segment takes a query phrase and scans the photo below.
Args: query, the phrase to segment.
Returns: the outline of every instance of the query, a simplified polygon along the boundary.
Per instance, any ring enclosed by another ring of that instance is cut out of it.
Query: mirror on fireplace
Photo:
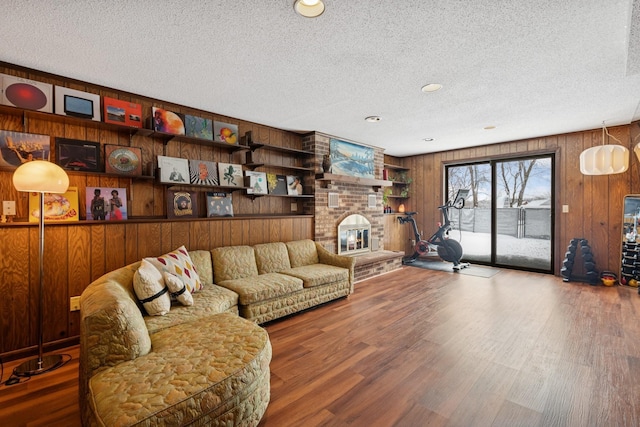
[[[622,243],[621,260],[620,283],[623,285],[637,287],[640,279],[640,195],[627,195],[624,199],[623,221],[622,232]]]

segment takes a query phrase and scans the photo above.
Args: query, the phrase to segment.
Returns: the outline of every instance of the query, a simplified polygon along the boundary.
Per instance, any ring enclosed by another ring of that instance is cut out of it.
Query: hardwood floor
[[[563,282],[555,276],[505,270],[489,279],[406,267],[399,271],[358,283],[353,296],[266,325],[273,345],[271,401],[260,427],[311,426],[640,426],[640,297],[634,289]],[[79,426],[77,395],[77,346],[65,351],[74,358],[64,367],[21,384],[0,387],[0,426]],[[10,369],[18,362],[5,364],[5,380]]]

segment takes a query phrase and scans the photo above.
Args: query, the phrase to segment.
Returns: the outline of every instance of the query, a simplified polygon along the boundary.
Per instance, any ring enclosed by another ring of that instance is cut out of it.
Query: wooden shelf
[[[370,186],[376,188],[384,187],[388,187],[392,185],[392,181],[385,180],[373,179],[356,177],[344,175],[333,174],[327,173],[322,174],[316,174],[316,181],[335,182],[339,182],[358,185],[366,186]]]
[[[407,171],[410,169],[408,168],[407,168],[395,165],[385,163],[384,166],[384,168],[392,170]]]
[[[309,156],[313,156],[316,154],[309,151],[291,148],[279,146],[258,142],[252,140],[252,132],[248,130],[242,138],[242,140],[249,148],[252,151],[263,148],[264,149],[286,153]]]
[[[144,129],[144,132],[140,132],[147,136],[154,137],[162,140],[165,145],[171,141],[182,142],[192,144],[208,146],[224,149],[233,152],[242,150],[247,151],[251,149],[247,146],[239,144],[228,144],[224,142],[199,138],[191,137],[184,135],[178,135],[155,131],[148,129]]]
[[[300,171],[309,172],[314,171],[314,168],[301,167],[295,166],[291,166],[271,164],[261,163],[247,163],[243,165],[252,170],[254,170],[259,167],[278,168],[292,170],[296,170]]]

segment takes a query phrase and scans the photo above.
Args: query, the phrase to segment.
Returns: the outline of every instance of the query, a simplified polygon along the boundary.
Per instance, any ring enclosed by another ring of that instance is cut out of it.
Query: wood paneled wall
[[[443,202],[444,180],[444,165],[491,159],[516,157],[544,153],[555,153],[556,202],[555,207],[554,272],[558,276],[570,238],[581,237],[588,239],[595,256],[597,271],[608,270],[619,273],[623,200],[625,195],[640,193],[640,165],[632,149],[640,140],[640,123],[609,128],[609,132],[631,150],[630,167],[626,173],[604,176],[584,176],[579,169],[579,156],[584,149],[602,144],[602,129],[525,140],[403,158],[402,165],[409,168],[414,179],[410,196],[410,208],[419,212],[417,218],[418,228],[430,234],[440,219],[437,207]],[[569,205],[569,213],[562,213],[562,205]],[[617,144],[613,138],[610,143]]]
[[[233,192],[234,218],[166,220],[166,186],[149,179],[134,179],[87,173],[69,172],[71,186],[78,187],[81,211],[83,210],[87,186],[126,188],[129,220],[117,223],[85,222],[86,214],[81,212],[81,222],[73,224],[47,224],[45,228],[45,268],[44,343],[77,340],[79,333],[79,312],[69,312],[69,298],[80,294],[89,283],[106,272],[149,256],[157,256],[183,245],[188,249],[211,249],[212,247],[314,238],[314,217],[300,208],[294,214],[291,210],[292,199],[284,197],[260,197],[252,199],[240,191]],[[0,318],[0,355],[13,358],[33,350],[37,344],[37,315],[39,297],[38,224],[1,224],[0,229]],[[153,162],[153,167],[157,166],[157,155],[227,162],[245,163],[245,151],[231,152],[223,148],[172,141],[165,143],[162,138],[132,134],[88,121],[68,120],[56,115],[25,114],[7,107],[0,109],[0,129],[51,135],[53,161],[55,150],[55,136],[141,148],[144,163]],[[252,130],[254,141],[282,147],[302,149],[301,135],[254,123],[80,82],[0,63],[0,72],[142,104],[144,118],[149,117],[153,106],[238,125],[240,136]],[[12,184],[12,170],[0,169],[0,200],[16,200],[17,221],[25,222],[28,215],[28,194],[16,192]],[[275,150],[259,150],[260,161],[274,165],[288,165],[292,160]],[[205,205],[200,203],[200,216],[205,217]],[[286,170],[275,169],[270,172],[286,174]]]

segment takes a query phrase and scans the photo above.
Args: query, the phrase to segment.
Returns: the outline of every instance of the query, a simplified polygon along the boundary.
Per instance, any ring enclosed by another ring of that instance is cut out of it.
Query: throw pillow
[[[172,298],[174,298],[183,305],[188,306],[193,305],[193,297],[182,280],[175,275],[167,271],[164,271],[163,275],[165,282],[170,292]]]
[[[195,267],[185,247],[181,245],[181,247],[173,251],[158,257],[145,259],[149,261],[162,272],[169,272],[177,276],[183,281],[190,293],[196,292],[204,288]]]
[[[161,273],[155,266],[146,260],[142,260],[140,266],[134,274],[133,282],[134,292],[146,311],[150,315],[164,315],[169,312],[171,303],[170,296]]]

